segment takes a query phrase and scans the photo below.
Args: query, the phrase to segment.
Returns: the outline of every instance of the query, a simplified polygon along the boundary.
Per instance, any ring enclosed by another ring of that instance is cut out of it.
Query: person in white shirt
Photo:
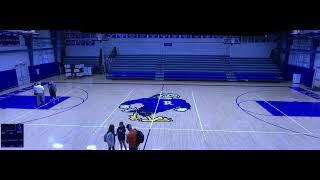
[[[33,91],[34,89],[34,93],[37,97],[37,106],[40,106],[41,104],[44,105],[45,103],[45,91],[44,87],[41,84],[41,82],[39,82],[34,86]]]

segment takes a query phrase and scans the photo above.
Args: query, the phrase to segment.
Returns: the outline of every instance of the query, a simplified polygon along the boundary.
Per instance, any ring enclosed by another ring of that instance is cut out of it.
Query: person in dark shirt
[[[125,141],[126,129],[122,121],[121,123],[120,121],[119,126],[117,129],[117,134],[120,145],[120,149],[122,150],[123,145],[126,151],[127,149]]]
[[[55,84],[51,81],[48,85],[49,91],[51,98],[54,102],[54,104],[57,99],[56,95],[57,89]]]

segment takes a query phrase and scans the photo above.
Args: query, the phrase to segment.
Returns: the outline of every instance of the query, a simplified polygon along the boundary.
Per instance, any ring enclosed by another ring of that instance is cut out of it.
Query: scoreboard
[[[1,124],[1,148],[23,148],[24,146],[24,125],[22,124]]]

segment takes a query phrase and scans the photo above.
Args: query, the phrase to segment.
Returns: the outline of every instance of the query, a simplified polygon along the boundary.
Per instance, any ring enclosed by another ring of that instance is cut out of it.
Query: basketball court
[[[250,150],[261,149],[265,150],[320,149],[320,115],[319,94],[303,86],[293,87],[291,83],[210,82],[182,81],[147,81],[106,80],[102,74],[70,81],[63,76],[57,76],[42,80],[43,84],[54,80],[57,84],[59,101],[55,103],[50,101],[49,96],[46,100],[46,105],[38,108],[34,106],[36,99],[31,88],[32,84],[1,92],[0,101],[0,114],[2,123],[24,123],[24,149],[29,150],[57,149],[70,150],[106,150],[108,145],[102,139],[109,125],[114,124],[117,128],[120,120],[126,124],[130,123],[133,127],[142,131],[145,136],[145,142],[138,148],[146,150]],[[129,105],[131,109],[144,109],[144,111],[128,111]],[[45,84],[46,93],[48,97],[48,89]],[[126,104],[127,109],[119,107]],[[116,149],[120,148],[116,141]],[[149,103],[143,102],[147,99]]]

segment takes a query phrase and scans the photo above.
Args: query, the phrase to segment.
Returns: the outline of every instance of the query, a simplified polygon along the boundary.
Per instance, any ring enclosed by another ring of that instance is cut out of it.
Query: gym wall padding
[[[18,85],[18,81],[16,73],[16,70],[15,69],[11,69],[13,70],[0,71],[0,91],[2,91],[10,88],[17,87]]]
[[[54,76],[59,75],[60,73],[59,67],[59,63],[55,62],[54,63],[50,63],[37,65],[33,66],[29,66],[30,81],[33,82],[37,81]],[[38,73],[39,71],[39,75]]]
[[[313,78],[314,72],[314,70],[309,68],[305,68],[291,65],[288,65],[287,70],[285,74],[286,74],[286,79],[288,80],[292,80],[293,76],[293,74],[301,74],[301,80],[300,82],[306,86],[309,87],[313,86],[312,85]]]

